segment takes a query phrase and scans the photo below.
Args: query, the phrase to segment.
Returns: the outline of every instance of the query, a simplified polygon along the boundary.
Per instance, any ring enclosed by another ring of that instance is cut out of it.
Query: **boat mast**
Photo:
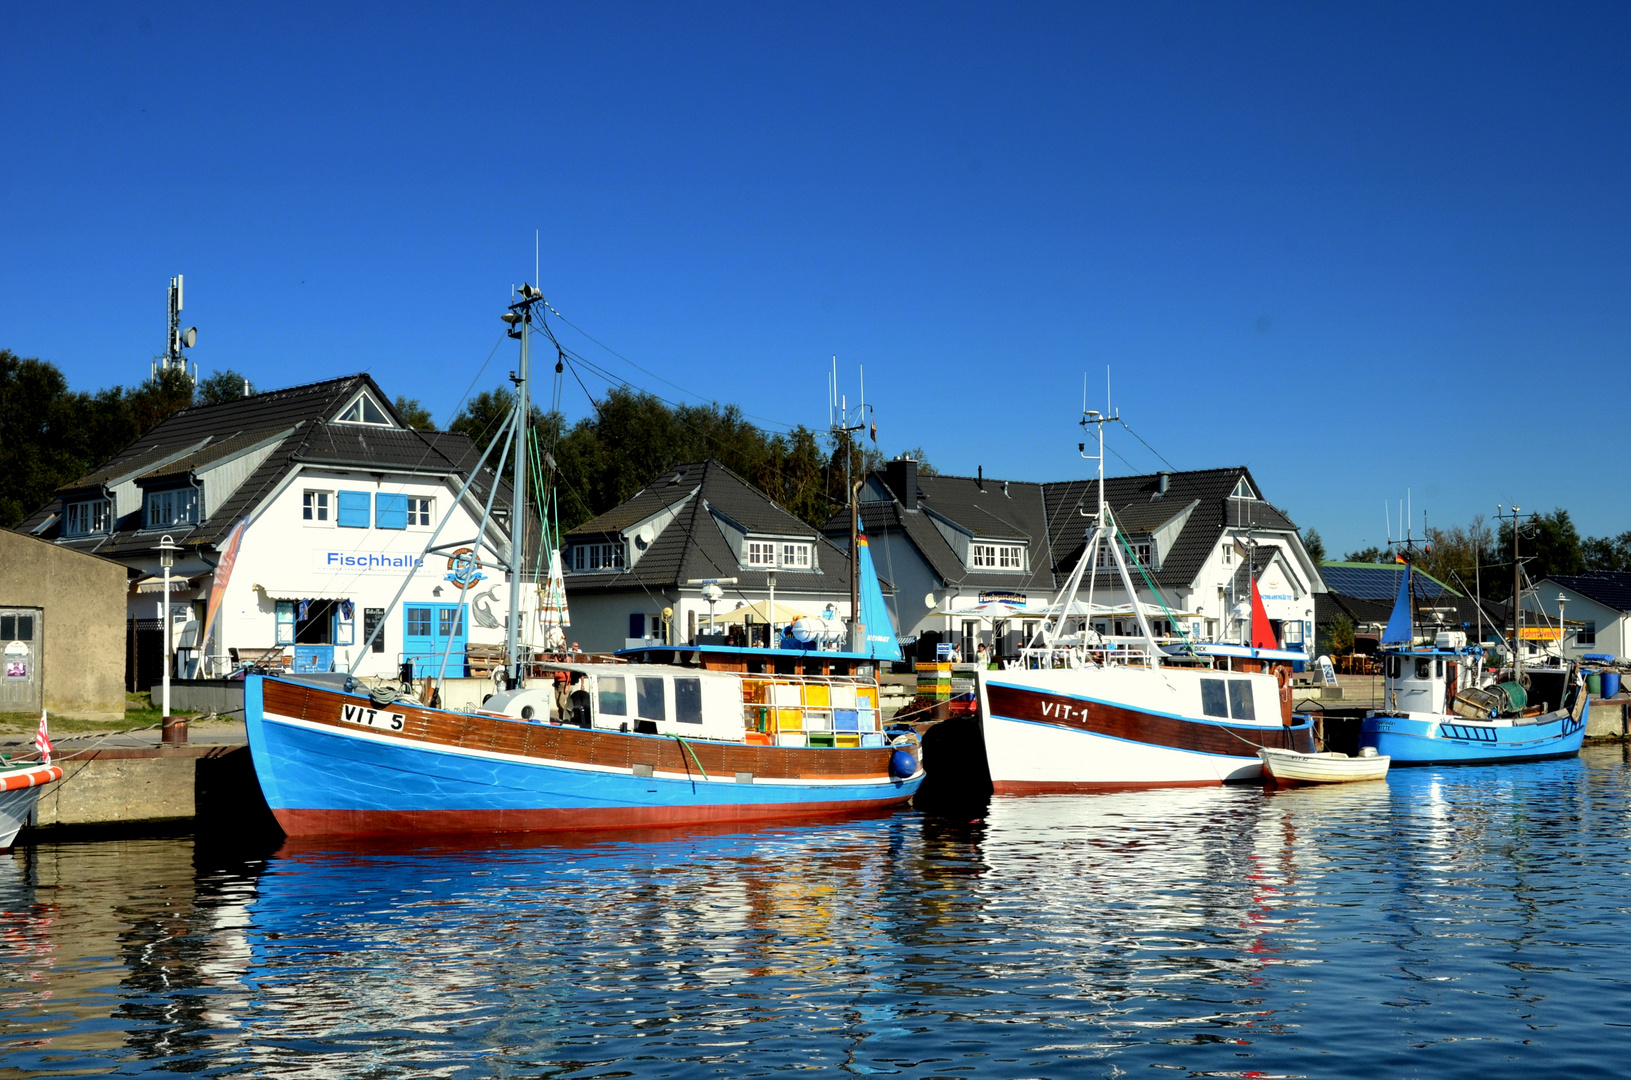
[[[1511,659],[1513,680],[1519,679],[1519,644],[1521,636],[1521,564],[1519,560],[1519,538],[1520,508],[1514,505],[1512,509],[1512,550],[1514,581],[1511,603],[1512,618]],[[1497,519],[1502,520],[1505,516],[1502,507],[1498,505]]]
[[[511,304],[503,319],[512,326],[508,335],[521,340],[519,370],[510,374],[517,387],[514,415],[514,446],[509,573],[509,613],[507,625],[507,656],[509,668],[509,688],[520,688],[524,676],[523,645],[520,635],[521,581],[526,567],[525,539],[527,508],[528,441],[530,437],[530,339],[534,308],[543,301],[537,288],[524,282],[519,291],[519,299]]]

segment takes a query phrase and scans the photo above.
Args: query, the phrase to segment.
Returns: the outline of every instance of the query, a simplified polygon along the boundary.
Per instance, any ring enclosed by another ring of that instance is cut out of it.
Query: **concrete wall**
[[[7,530],[0,530],[0,606],[35,607],[42,609],[41,626],[37,628],[44,708],[49,712],[90,719],[116,719],[123,716],[125,656],[127,573],[124,565]]]

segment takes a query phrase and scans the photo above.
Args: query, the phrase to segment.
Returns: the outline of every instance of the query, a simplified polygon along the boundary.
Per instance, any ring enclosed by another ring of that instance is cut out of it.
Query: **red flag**
[[[50,763],[52,747],[48,732],[46,712],[43,708],[41,718],[34,742],[34,746],[40,754],[43,762]]]
[[[1281,647],[1275,637],[1258,589],[1257,581],[1253,579],[1251,583],[1251,648],[1277,649]]]

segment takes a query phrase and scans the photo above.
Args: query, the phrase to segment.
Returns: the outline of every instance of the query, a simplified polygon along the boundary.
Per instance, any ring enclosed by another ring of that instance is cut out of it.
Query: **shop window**
[[[276,635],[275,644],[282,645],[291,645],[295,643],[295,604],[291,601],[278,601],[276,607]]]
[[[400,494],[390,494],[381,492],[375,495],[375,524],[376,528],[397,530],[406,529],[408,522],[408,498]]]
[[[334,644],[348,646],[355,644],[354,606],[348,601],[341,601],[336,606],[334,616]]]
[[[340,527],[368,529],[370,525],[370,500],[369,493],[364,491],[339,491],[337,495],[338,515],[337,523]]]

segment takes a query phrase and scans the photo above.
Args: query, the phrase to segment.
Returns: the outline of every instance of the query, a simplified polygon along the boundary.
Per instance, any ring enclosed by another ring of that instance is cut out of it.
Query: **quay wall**
[[[41,830],[194,822],[213,831],[250,834],[276,827],[262,795],[245,744],[146,748],[113,748],[94,751],[84,757],[62,761],[63,778],[41,791],[32,824]]]

